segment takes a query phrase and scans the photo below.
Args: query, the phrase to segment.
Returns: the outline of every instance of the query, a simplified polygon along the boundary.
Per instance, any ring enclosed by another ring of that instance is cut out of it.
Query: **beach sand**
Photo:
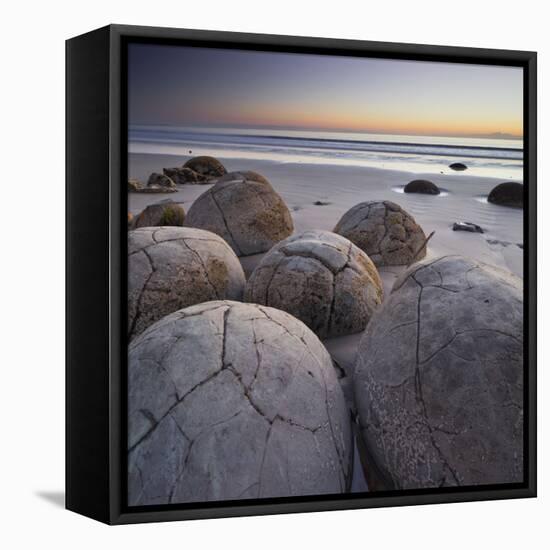
[[[291,211],[296,233],[311,229],[332,230],[342,215],[355,204],[370,200],[392,200],[409,212],[423,228],[426,235],[436,231],[429,243],[427,258],[458,254],[508,270],[519,276],[523,277],[523,210],[489,204],[485,199],[492,188],[504,180],[472,176],[466,172],[436,175],[354,166],[291,163],[218,157],[228,171],[253,170],[265,176],[285,201]],[[129,178],[136,178],[145,184],[151,172],[162,172],[163,167],[181,166],[191,157],[154,154],[134,153],[129,155]],[[136,214],[149,204],[168,199],[182,203],[186,212],[198,196],[212,185],[181,185],[175,194],[143,194],[129,193],[129,211]],[[351,380],[357,347],[361,334],[325,339],[324,345],[346,373],[346,377]],[[437,196],[403,193],[403,188],[409,181],[422,178],[434,182],[443,192]],[[390,294],[394,281],[406,267],[395,266],[379,268],[386,296]],[[453,223],[459,221],[471,222],[479,225],[485,230],[483,234],[451,230]],[[263,255],[259,254],[239,259],[248,277]],[[365,491],[365,483],[360,470],[356,467],[352,487],[353,491]],[[325,205],[314,205],[319,200]],[[359,459],[355,451],[356,466]]]

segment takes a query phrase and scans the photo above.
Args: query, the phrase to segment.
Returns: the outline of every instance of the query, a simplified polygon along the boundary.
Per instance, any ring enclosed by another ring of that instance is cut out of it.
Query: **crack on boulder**
[[[239,256],[243,256],[243,252],[240,247],[232,233],[230,229],[224,213],[217,200],[214,193],[210,192],[210,195],[220,214],[226,230],[234,246],[237,251]]]
[[[196,257],[203,270],[205,278],[212,289],[215,295],[216,299],[220,298],[218,291],[216,287],[211,280],[209,274],[208,270],[202,258],[199,253],[188,244],[185,239],[181,239],[181,243]]]

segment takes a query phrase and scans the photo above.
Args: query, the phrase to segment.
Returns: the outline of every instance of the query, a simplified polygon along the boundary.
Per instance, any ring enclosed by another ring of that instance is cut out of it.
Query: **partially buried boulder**
[[[172,189],[176,188],[174,181],[164,174],[156,173],[152,173],[148,180],[148,187],[159,188],[157,187]]]
[[[128,235],[128,337],[132,339],[157,320],[179,309],[202,302],[218,299],[241,299],[245,282],[244,274],[240,263],[231,248],[217,235],[201,230],[177,227],[146,227],[130,231]]]
[[[467,166],[465,164],[458,162],[457,162],[449,165],[449,168],[456,171],[463,171],[467,170]]]
[[[408,183],[404,188],[404,193],[414,193],[436,195],[440,194],[440,189],[432,182],[427,180],[417,179],[419,180],[414,180]]]
[[[141,190],[143,187],[142,183],[139,180],[131,178],[128,181],[128,191],[131,192],[135,192]]]
[[[184,164],[184,168],[187,168],[195,172],[209,180],[216,179],[227,173],[227,171],[221,162],[215,158],[210,156],[198,156],[189,160]]]
[[[488,197],[488,202],[495,204],[519,208],[523,208],[523,200],[524,190],[523,185],[516,182],[504,182],[493,188]]]
[[[178,185],[188,184],[207,183],[207,178],[188,168],[182,167],[176,167],[174,168],[163,168],[163,173]]]
[[[247,179],[246,172],[240,172],[239,175],[225,181],[220,181],[197,198],[189,210],[185,222],[186,226],[209,230],[221,236],[239,256],[244,256],[267,251],[276,243],[289,236],[293,230],[293,223],[288,207],[266,179]]]
[[[365,252],[377,266],[392,265],[407,265],[413,261],[424,258],[426,254],[426,237],[420,225],[418,225],[412,216],[398,205],[390,201],[368,201],[356,205],[346,212],[335,227],[334,232],[344,236]]]
[[[213,301],[181,310],[159,321],[132,342],[129,349],[128,380],[128,497],[130,506],[330,494],[343,493],[349,490],[353,447],[349,413],[329,354],[315,335],[302,323],[286,313],[271,308],[228,301]]]
[[[391,294],[369,323],[359,346],[354,377],[356,402],[362,441],[366,450],[367,473],[369,488],[392,489],[418,489],[522,482],[523,478],[523,310],[522,281],[510,273],[458,256],[449,256],[415,266],[397,280]]]
[[[245,287],[245,301],[267,305],[288,312],[302,321],[320,337],[337,336],[359,332],[363,330],[382,301],[383,294],[382,285],[377,269],[367,255],[345,238],[326,231],[312,230],[289,238],[274,246],[255,269]]]
[[[136,217],[133,228],[160,226],[183,226],[185,218],[185,212],[182,206],[168,199],[148,206]]]

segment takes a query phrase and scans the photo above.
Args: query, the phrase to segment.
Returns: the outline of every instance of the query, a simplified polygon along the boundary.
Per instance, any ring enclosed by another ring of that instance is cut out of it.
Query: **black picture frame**
[[[535,52],[421,45],[115,25],[110,25],[67,41],[66,50],[66,508],[109,524],[115,524],[394,506],[532,497],[536,496],[536,225],[537,56]],[[126,49],[128,42],[147,42],[258,50],[518,66],[524,69],[524,233],[524,254],[525,384],[525,424],[524,437],[525,477],[523,483],[506,485],[356,494],[328,497],[288,498],[128,508],[125,503],[126,469],[126,269],[126,182],[127,176]]]

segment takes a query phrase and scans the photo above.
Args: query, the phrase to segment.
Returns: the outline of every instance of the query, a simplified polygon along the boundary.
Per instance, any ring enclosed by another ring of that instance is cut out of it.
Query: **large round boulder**
[[[412,216],[398,205],[390,201],[368,201],[356,205],[346,212],[335,227],[334,232],[346,237],[365,252],[377,266],[394,265],[407,265],[414,260],[420,260],[426,256],[426,237],[422,228],[416,222]]]
[[[216,233],[229,243],[238,256],[245,256],[267,251],[275,244],[292,234],[293,222],[287,206],[267,180],[249,179],[240,172],[235,178],[219,182],[198,197],[189,210],[185,222],[187,226],[205,229]]]
[[[226,174],[219,178],[218,182],[235,181],[239,180],[248,181],[252,181],[260,183],[269,184],[269,182],[266,177],[254,171],[234,171]]]
[[[130,505],[144,505],[345,493],[349,489],[351,478],[352,442],[350,415],[329,354],[319,340],[304,324],[285,313],[271,308],[228,301],[214,301],[183,309],[157,322],[129,345],[128,372],[128,497]]]
[[[209,179],[216,179],[227,173],[227,171],[221,162],[215,158],[210,156],[199,156],[188,160],[183,167],[189,169],[203,177]]]
[[[254,270],[245,287],[245,301],[266,305],[288,312],[302,321],[320,337],[337,336],[359,332],[363,330],[382,301],[383,293],[382,284],[376,267],[366,254],[348,240],[329,231],[311,230],[282,241],[271,249]]]
[[[370,488],[410,489],[509,483],[521,482],[523,478],[523,310],[522,281],[510,273],[458,256],[447,256],[437,260],[416,265],[397,280],[390,296],[369,324],[359,345],[354,377],[355,395],[362,441],[367,451],[367,474]]]
[[[440,189],[432,182],[428,180],[416,179],[418,180],[413,180],[407,184],[404,188],[404,193],[414,193],[436,195],[440,194]]]
[[[488,196],[488,201],[494,204],[519,208],[523,208],[523,201],[524,189],[522,184],[515,182],[504,182],[493,188]]]
[[[166,200],[158,203],[147,206],[136,218],[133,225],[134,228],[161,226],[182,226],[185,218],[185,211],[181,205],[170,200]]]
[[[132,339],[157,320],[179,309],[202,302],[219,299],[242,299],[245,281],[244,272],[238,259],[227,243],[217,235],[202,230],[179,227],[145,227],[128,232],[128,337]]]

